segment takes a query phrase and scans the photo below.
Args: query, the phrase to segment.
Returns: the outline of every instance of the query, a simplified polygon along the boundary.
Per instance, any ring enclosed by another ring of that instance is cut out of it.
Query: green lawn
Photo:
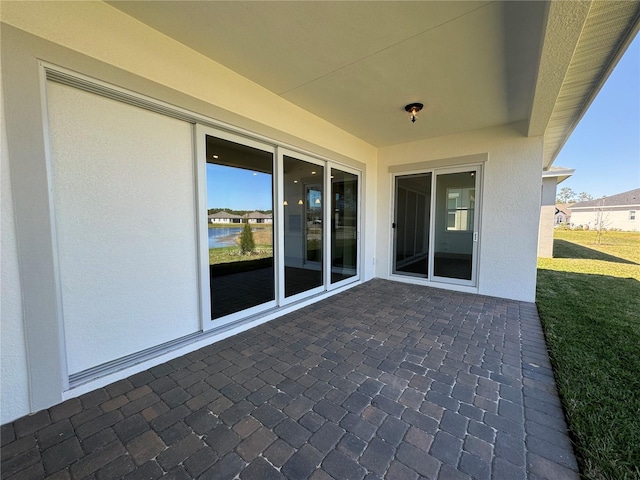
[[[212,265],[226,263],[232,263],[246,261],[253,261],[261,259],[269,258],[273,256],[273,229],[271,224],[253,225],[252,227],[255,244],[255,250],[250,254],[242,254],[239,244],[239,239],[236,240],[237,246],[209,248],[209,264]],[[222,225],[210,224],[208,228],[228,228],[228,225]],[[234,224],[233,226],[240,226],[243,224]]]
[[[592,231],[573,231],[555,230],[554,259],[538,259],[537,303],[558,385],[574,442],[583,478],[592,479],[640,479],[640,233],[607,232],[602,236],[600,245],[596,245],[596,233]]]

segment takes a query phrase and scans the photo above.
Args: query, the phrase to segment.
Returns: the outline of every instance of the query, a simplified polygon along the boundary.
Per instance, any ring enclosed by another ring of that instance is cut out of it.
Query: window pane
[[[284,251],[285,273],[285,298],[323,285],[323,226],[324,222],[323,207],[323,191],[324,167],[290,157],[284,156],[283,168],[284,172]]]
[[[475,207],[475,187],[466,187],[462,188],[447,188],[448,219],[447,230],[469,231],[473,229],[473,211]]]
[[[206,174],[211,303],[211,317],[216,319],[275,299],[273,248],[273,157],[271,153],[207,135],[206,152],[207,163]]]
[[[358,176],[336,169],[331,169],[331,272],[331,283],[335,283],[357,275],[357,257],[358,181]]]
[[[475,171],[457,173],[438,175],[436,179],[436,214],[434,246],[434,276],[468,280],[472,279],[473,236],[475,199]]]
[[[428,273],[429,221],[429,216],[431,197],[431,172],[426,174],[408,175],[396,178],[395,225],[395,260],[393,273],[426,277]]]

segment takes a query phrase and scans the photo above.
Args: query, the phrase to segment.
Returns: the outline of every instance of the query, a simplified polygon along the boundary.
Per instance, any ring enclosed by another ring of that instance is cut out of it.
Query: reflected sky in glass
[[[222,208],[237,210],[272,210],[272,175],[245,169],[207,163],[206,167],[207,189],[207,209]],[[224,184],[225,188],[221,190],[220,186]]]

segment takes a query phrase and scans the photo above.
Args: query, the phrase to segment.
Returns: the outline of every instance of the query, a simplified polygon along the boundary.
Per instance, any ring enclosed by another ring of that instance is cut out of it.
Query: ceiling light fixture
[[[412,103],[405,106],[405,111],[406,111],[410,114],[410,118],[412,123],[415,123],[416,119],[417,113],[421,111],[424,105],[421,103]]]

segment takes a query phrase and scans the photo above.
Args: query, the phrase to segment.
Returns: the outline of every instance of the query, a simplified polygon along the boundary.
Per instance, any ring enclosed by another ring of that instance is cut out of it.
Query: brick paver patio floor
[[[107,479],[203,478],[208,479],[399,479],[436,478],[555,479],[578,478],[577,467],[557,394],[535,305],[376,279],[253,329],[2,427],[2,478]]]

